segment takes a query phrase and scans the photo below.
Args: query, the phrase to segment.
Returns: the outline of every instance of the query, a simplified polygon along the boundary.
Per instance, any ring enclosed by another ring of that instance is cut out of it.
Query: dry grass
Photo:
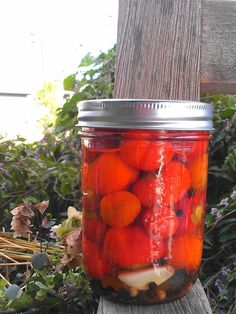
[[[0,266],[4,267],[5,271],[6,278],[5,279],[9,280],[8,275],[9,271],[8,267],[13,266],[26,266],[26,268],[30,267],[31,263],[31,257],[34,253],[46,250],[49,255],[63,255],[64,250],[64,246],[53,246],[43,245],[35,239],[31,240],[30,238],[26,240],[15,238],[13,238],[13,234],[5,232],[0,232],[0,257],[3,262],[0,262]]]

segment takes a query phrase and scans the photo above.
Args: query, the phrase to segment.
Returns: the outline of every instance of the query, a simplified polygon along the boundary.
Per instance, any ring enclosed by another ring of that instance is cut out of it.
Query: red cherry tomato
[[[82,244],[83,258],[83,262],[86,272],[87,270],[88,275],[92,277],[97,279],[101,279],[106,276],[106,275],[111,273],[111,271],[110,267],[104,259],[102,251],[102,248],[97,245],[93,242],[83,237]]]
[[[151,171],[157,169],[162,165],[166,165],[172,159],[173,155],[173,150],[172,143],[167,141],[159,141],[139,140],[133,139],[135,140],[128,140],[124,141],[121,145],[120,152],[120,156],[122,160],[130,166],[139,169],[147,171]]]
[[[182,163],[173,160],[167,165],[163,171],[164,189],[163,200],[164,204],[166,204],[170,206],[174,204],[180,200],[191,186],[191,179],[189,171]]]
[[[175,206],[175,211],[179,221],[178,228],[176,232],[176,235],[181,236],[188,234],[198,235],[202,233],[204,215],[205,211],[205,193],[201,192],[196,192],[196,194],[192,196],[193,197],[187,195],[182,198]]]
[[[166,167],[159,174],[155,174],[147,175],[142,178],[135,183],[133,187],[133,191],[135,195],[139,198],[143,206],[148,207],[155,207],[172,206],[182,198],[187,191],[191,186],[191,182],[190,175],[188,169],[184,165],[177,161],[170,161]]]
[[[95,193],[94,191],[90,190],[86,190],[86,192],[83,192],[82,197],[82,206],[84,211],[87,212],[95,212],[97,210],[99,203],[99,198]]]
[[[105,195],[114,192],[124,190],[133,182],[135,181],[138,175],[138,171],[135,169],[130,167],[126,164],[119,158],[117,154],[113,153],[102,153],[92,164],[87,165],[87,169],[84,164],[82,171],[83,184],[82,186],[83,192],[93,191],[97,194],[101,195]]]
[[[179,221],[178,228],[176,234],[177,235],[184,235],[189,232],[192,228],[191,215],[192,213],[191,198],[189,198],[186,194],[175,206],[175,211]]]
[[[107,262],[124,268],[139,264],[153,263],[153,260],[162,258],[165,254],[165,246],[164,241],[155,241],[151,240],[142,228],[136,227],[127,227],[123,228],[113,228],[109,229],[106,235],[104,242],[104,256]]]
[[[197,269],[200,265],[201,261],[202,251],[203,240],[200,238],[192,236],[186,235],[185,236],[177,237],[173,237],[173,240],[172,240],[169,254],[170,258],[168,263],[176,268],[181,268],[190,270],[195,269]]]
[[[149,234],[150,238],[151,238],[158,241],[162,240],[163,238],[170,237],[176,232],[178,225],[178,219],[175,213],[175,212],[168,208],[151,208],[153,209],[148,209],[143,216],[143,224],[147,233]]]
[[[144,207],[148,207],[149,208],[154,206],[154,204],[159,204],[161,207],[161,195],[163,192],[161,183],[157,175],[153,174],[144,177],[140,179],[134,184],[133,189],[134,194],[138,197]]]
[[[208,155],[209,154],[205,153],[204,154],[197,158],[191,159],[189,162],[188,166],[191,176],[191,180],[192,186],[196,189],[206,190],[207,181],[208,169]]]
[[[106,232],[108,228],[101,220],[102,219],[88,219],[84,218],[83,221],[83,233],[86,238],[98,244],[103,242]]]

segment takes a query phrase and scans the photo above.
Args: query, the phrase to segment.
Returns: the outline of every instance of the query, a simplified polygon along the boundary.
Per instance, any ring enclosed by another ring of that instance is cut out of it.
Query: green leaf
[[[235,109],[233,108],[228,108],[224,110],[221,112],[221,118],[223,119],[232,117],[235,111]]]
[[[236,216],[235,218],[231,218],[223,219],[218,223],[218,226],[222,226],[226,224],[233,224],[231,223],[236,224]]]
[[[228,156],[226,156],[222,169],[223,171],[236,172],[236,148],[235,148],[231,150]]]
[[[26,310],[32,307],[33,303],[33,299],[28,295],[24,293],[19,299],[15,300],[11,303],[11,307],[17,310],[17,311],[21,311]]]
[[[219,241],[224,242],[231,241],[232,240],[236,240],[236,234],[226,234],[222,235],[219,239]]]
[[[91,65],[94,61],[95,58],[90,54],[92,53],[89,53],[84,56],[79,65],[79,67],[85,67]]]
[[[60,188],[60,192],[63,193],[61,194],[65,196],[71,193],[72,193],[73,189],[71,186],[71,183],[66,181],[63,181],[61,184]]]
[[[64,89],[67,91],[73,91],[76,81],[76,76],[77,75],[73,74],[68,76],[64,79],[63,83]]]
[[[48,285],[45,284],[39,281],[36,281],[35,284],[36,285],[42,290],[48,290],[49,289]]]
[[[7,281],[4,279],[0,279],[0,289],[3,289],[4,287],[4,290],[7,285]]]
[[[24,314],[35,314],[33,313],[38,314],[49,314],[50,309],[49,309],[47,305],[44,306],[43,304],[42,306],[39,307],[41,308],[31,308],[30,310],[26,311],[24,311]]]

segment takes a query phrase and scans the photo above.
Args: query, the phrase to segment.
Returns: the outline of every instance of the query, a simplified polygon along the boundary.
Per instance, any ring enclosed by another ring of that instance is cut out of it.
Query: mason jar
[[[78,106],[79,111],[78,115],[82,146],[82,188],[83,234],[82,246],[83,250],[83,264],[94,292],[105,296],[113,301],[131,304],[156,304],[168,302],[182,297],[190,290],[197,278],[201,261],[203,243],[208,161],[208,144],[212,128],[213,105],[190,101],[111,99],[109,100],[96,100],[80,102]]]

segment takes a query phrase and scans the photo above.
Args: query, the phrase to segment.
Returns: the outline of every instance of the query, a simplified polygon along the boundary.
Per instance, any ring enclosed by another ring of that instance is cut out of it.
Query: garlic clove
[[[141,270],[133,271],[121,272],[118,276],[119,280],[131,287],[138,288],[136,289],[143,290],[147,290],[149,289],[149,285],[152,281],[153,282],[157,285],[159,285],[166,281],[171,277],[174,275],[175,271],[173,267],[169,265],[165,266],[153,266],[153,267]]]

